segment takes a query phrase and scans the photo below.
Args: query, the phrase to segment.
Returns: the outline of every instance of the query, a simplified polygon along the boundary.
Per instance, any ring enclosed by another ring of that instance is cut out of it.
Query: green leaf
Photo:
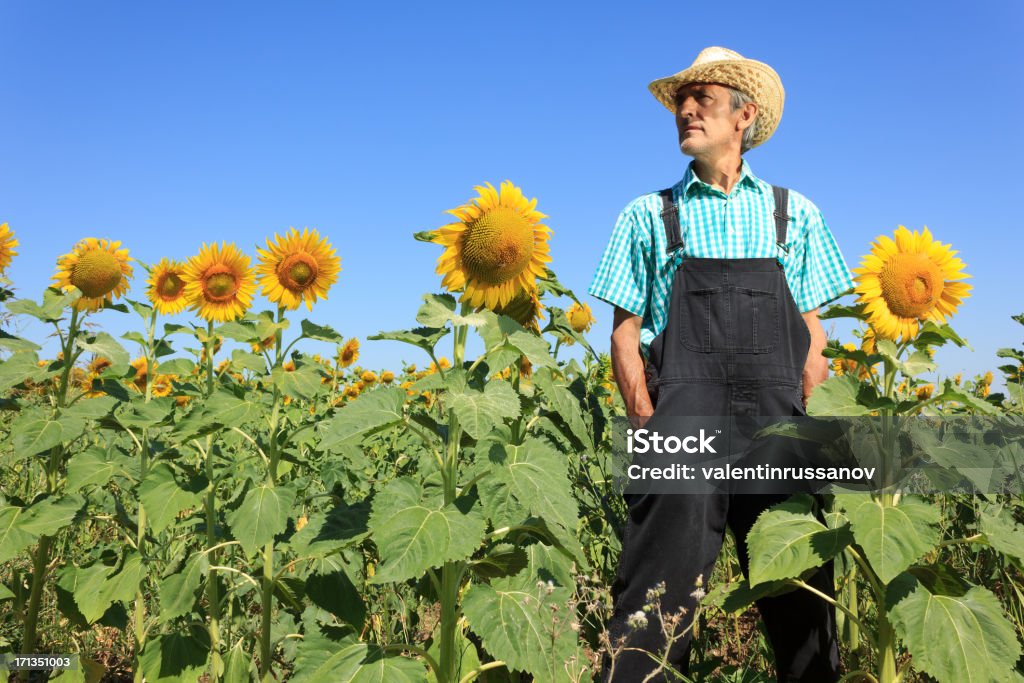
[[[499,423],[504,419],[513,419],[519,417],[521,409],[518,396],[513,388],[506,382],[491,381],[486,384],[484,392],[468,389],[460,393],[450,394],[447,399],[448,405],[458,418],[459,424],[472,438],[479,439],[486,435]]]
[[[52,497],[41,500],[24,509],[23,517],[20,524],[22,530],[36,536],[52,536],[75,520],[87,501],[79,494],[70,494],[62,497]]]
[[[159,620],[163,623],[167,623],[178,617],[190,614],[196,602],[196,592],[200,587],[203,577],[207,575],[209,568],[208,554],[204,552],[196,552],[188,560],[180,571],[165,578],[159,584],[160,609],[158,614]]]
[[[421,577],[429,568],[441,566],[444,562],[467,559],[480,544],[486,529],[486,522],[474,500],[463,497],[446,506],[438,495],[428,496],[422,486],[407,479],[395,479],[375,496],[369,524],[382,561],[373,583],[384,583]]]
[[[148,683],[194,683],[201,679],[207,667],[210,651],[209,634],[205,626],[198,624],[190,624],[185,632],[175,632],[149,637],[139,655],[139,663]]]
[[[258,332],[252,323],[245,321],[230,321],[221,325],[215,329],[215,333],[225,338],[244,343],[258,343],[261,339]]]
[[[748,534],[750,586],[755,588],[761,584],[775,580],[799,577],[806,570],[820,566],[834,557],[853,541],[848,525],[832,530],[818,520],[813,513],[813,500],[807,494],[800,494],[761,513]]]
[[[43,322],[50,322],[60,320],[66,307],[82,296],[79,291],[74,290],[66,294],[50,286],[43,294],[42,306],[33,301],[26,299],[19,299],[7,303],[8,310],[12,313],[29,315]]]
[[[526,567],[528,559],[525,551],[522,547],[508,544],[499,544],[488,551],[484,557],[471,563],[474,574],[483,579],[491,579],[516,574]]]
[[[288,518],[296,497],[296,491],[290,486],[272,487],[262,483],[249,490],[240,506],[226,515],[227,522],[236,540],[238,540],[246,554],[251,557],[275,536],[286,530]]]
[[[903,573],[894,579],[887,589],[887,604],[889,616],[897,634],[913,658],[914,667],[928,674],[943,683],[961,683],[1003,681],[1011,674],[1021,651],[1014,628],[1004,616],[998,599],[989,591],[976,585],[961,595],[948,595],[930,592],[918,578],[909,573]]]
[[[345,339],[331,327],[318,325],[305,319],[301,321],[301,327],[302,335],[308,338],[323,341],[337,343],[342,343]]]
[[[85,498],[76,494],[70,494],[59,498],[53,497],[42,499],[25,508],[10,506],[0,506],[0,564],[9,560],[44,535],[51,536],[74,521],[80,511],[85,504]]]
[[[431,354],[437,343],[450,332],[450,328],[444,327],[418,327],[413,329],[383,332],[367,337],[368,340],[390,340],[402,342],[416,346]]]
[[[815,387],[811,394],[807,408],[808,414],[812,416],[858,416],[870,414],[869,409],[858,402],[858,396],[860,389],[860,383],[857,378],[851,375],[845,375],[830,378]]]
[[[15,595],[5,584],[0,584],[0,601],[11,599],[15,597]]]
[[[836,500],[845,511],[850,521],[855,540],[863,548],[866,558],[883,583],[888,583],[926,553],[934,549],[939,541],[939,532],[935,525],[939,523],[940,509],[920,499],[905,495],[896,506],[886,507],[879,501],[867,495],[845,494],[836,496]]]
[[[908,377],[915,377],[927,372],[934,372],[937,367],[925,351],[917,350],[906,361],[902,363],[901,369],[904,375]]]
[[[293,676],[289,683],[319,683],[326,680],[335,683],[420,683],[425,680],[424,665],[410,658],[399,656],[386,656],[379,648],[370,646],[351,635],[338,639],[329,638],[316,624],[307,623],[303,640],[297,645]]]
[[[147,402],[140,398],[129,404],[124,405],[115,415],[116,421],[126,429],[134,428],[141,429],[155,426],[165,422],[170,417],[174,407],[174,399],[166,397],[159,397]]]
[[[982,508],[980,516],[980,529],[989,545],[1005,555],[1013,557],[1024,563],[1024,526],[1017,523],[1010,510],[989,504]]]
[[[61,444],[64,431],[60,422],[44,418],[34,418],[26,420],[19,419],[12,430],[11,440],[15,456],[25,458],[50,449]]]
[[[93,354],[110,360],[114,368],[107,370],[116,372],[122,368],[127,368],[130,362],[129,355],[116,339],[106,332],[102,332],[84,339],[78,339],[77,345]]]
[[[322,557],[335,552],[340,548],[351,546],[365,538],[368,532],[369,504],[365,501],[351,505],[341,502],[328,512],[315,512],[310,516],[306,525],[289,539],[289,544],[298,557],[309,558]]]
[[[576,654],[576,635],[565,621],[572,616],[565,613],[563,606],[570,596],[569,588],[539,586],[530,571],[525,571],[520,575],[506,579],[498,579],[490,584],[474,583],[466,593],[463,603],[463,611],[473,631],[482,639],[484,647],[490,655],[507,663],[509,669],[525,671],[533,675],[535,680],[551,682],[568,680],[564,665]]]
[[[725,612],[730,613],[742,610],[764,597],[779,595],[799,589],[794,586],[781,580],[776,580],[759,583],[756,587],[751,587],[747,579],[743,579],[729,589],[722,602],[722,608]]]
[[[101,618],[109,607],[116,602],[128,602],[134,598],[145,571],[141,556],[135,551],[127,551],[121,568],[110,575],[110,567],[98,562],[91,567],[79,570],[80,576],[74,594],[75,602],[88,623],[94,623]]]
[[[13,354],[8,358],[0,362],[0,391],[5,391],[26,381],[40,383],[57,374],[57,370],[50,370],[48,366],[42,367],[38,366],[38,357],[34,352],[20,351]]]
[[[41,347],[33,342],[10,334],[4,330],[0,330],[0,348],[4,348],[13,352],[24,351],[38,351]]]
[[[343,621],[353,626],[357,631],[361,631],[366,617],[366,606],[359,591],[348,576],[343,571],[337,571],[325,574],[313,574],[307,578],[305,586],[305,593],[312,603],[330,612]]]
[[[223,683],[250,683],[253,679],[252,673],[255,671],[252,658],[249,654],[243,647],[243,643],[240,640],[228,653],[224,661],[225,671],[222,679]]]
[[[449,321],[454,325],[470,325],[475,327],[484,323],[484,317],[477,313],[473,313],[463,316],[456,312],[457,303],[451,294],[428,294],[423,297],[425,303],[421,306],[416,315],[416,320],[424,326],[437,328],[446,326]]]
[[[297,368],[293,371],[287,371],[282,367],[275,367],[272,372],[271,381],[280,389],[282,393],[295,399],[309,399],[315,396],[321,385],[321,376],[315,365],[306,365]]]
[[[202,492],[206,487],[205,478],[199,478],[189,486],[179,483],[171,466],[166,463],[158,463],[147,472],[138,489],[139,500],[144,507],[150,528],[153,534],[158,534],[176,521],[179,513],[185,509],[199,507],[203,502]]]
[[[956,401],[961,403],[976,412],[983,414],[991,415],[1000,413],[999,409],[990,403],[955,385],[951,379],[946,379],[943,386],[942,392],[935,397],[937,402]]]
[[[325,424],[320,449],[325,450],[349,440],[353,440],[402,422],[405,391],[399,387],[383,387],[370,392],[363,393],[355,400],[346,404]]]
[[[267,364],[266,360],[262,355],[245,351],[241,349],[236,349],[232,351],[231,363],[232,367],[239,370],[247,370],[259,375],[265,374],[267,370]]]
[[[575,439],[585,452],[593,452],[594,448],[592,435],[584,420],[580,401],[568,388],[561,384],[557,384],[551,371],[547,369],[541,369],[534,374],[534,383],[541,389],[551,408],[561,419],[567,427],[570,435]]]
[[[80,400],[70,407],[63,410],[60,417],[61,420],[68,419],[92,421],[97,420],[106,416],[115,408],[119,405],[119,401],[113,397],[109,396],[100,396],[92,398],[84,399]]]
[[[184,377],[190,376],[195,368],[196,364],[192,360],[185,358],[176,358],[163,362],[159,366],[159,370],[160,374],[177,375]]]
[[[489,476],[484,477],[478,485],[486,511],[495,527],[519,525],[531,518],[542,519],[557,536],[557,540],[576,555],[583,555],[575,535],[579,516],[576,499],[571,487],[565,455],[540,440],[530,439],[521,445],[496,444],[489,450]]]
[[[138,464],[133,460],[115,451],[109,452],[100,446],[95,446],[72,456],[68,463],[67,487],[69,492],[74,492],[91,485],[102,486],[106,484],[115,476],[120,476],[133,481],[138,476]]]

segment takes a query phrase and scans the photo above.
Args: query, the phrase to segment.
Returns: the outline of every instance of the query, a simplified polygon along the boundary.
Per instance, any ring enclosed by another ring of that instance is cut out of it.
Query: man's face
[[[743,127],[740,122],[744,117],[744,109],[731,110],[731,93],[726,87],[716,84],[692,83],[681,86],[677,92],[675,115],[680,149],[686,155],[696,157],[709,155],[734,145],[738,148],[741,140]]]

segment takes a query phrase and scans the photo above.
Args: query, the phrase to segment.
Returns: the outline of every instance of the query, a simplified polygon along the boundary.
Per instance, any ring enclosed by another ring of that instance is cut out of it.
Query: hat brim
[[[781,119],[784,101],[784,90],[778,75],[769,65],[754,60],[738,59],[715,61],[693,66],[671,76],[655,80],[649,84],[649,90],[670,112],[675,113],[675,95],[679,87],[688,83],[715,83],[732,87],[749,95],[758,106],[758,127],[750,148],[760,145],[773,135]]]

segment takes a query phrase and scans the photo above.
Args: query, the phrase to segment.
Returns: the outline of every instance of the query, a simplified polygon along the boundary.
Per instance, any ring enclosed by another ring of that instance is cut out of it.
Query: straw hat
[[[778,75],[770,66],[761,62],[744,58],[737,52],[721,47],[707,47],[700,52],[690,67],[671,76],[655,80],[649,84],[649,90],[666,108],[675,113],[675,94],[679,87],[688,83],[715,83],[730,86],[749,95],[758,106],[757,130],[751,147],[755,147],[766,141],[775,131],[783,114],[784,90]]]

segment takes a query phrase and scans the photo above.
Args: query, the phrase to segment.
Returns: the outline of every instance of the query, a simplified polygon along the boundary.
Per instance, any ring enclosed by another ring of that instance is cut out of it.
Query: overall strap
[[[777,243],[780,248],[788,254],[788,249],[785,245],[787,230],[787,226],[789,218],[788,213],[788,189],[783,187],[772,185],[775,205],[774,217],[775,217]]]
[[[681,229],[677,207],[673,199],[673,195],[672,188],[660,190],[659,194],[661,199],[662,207],[661,216],[665,227],[666,237],[666,252],[670,254],[675,250],[683,248],[683,241],[681,235]]]

